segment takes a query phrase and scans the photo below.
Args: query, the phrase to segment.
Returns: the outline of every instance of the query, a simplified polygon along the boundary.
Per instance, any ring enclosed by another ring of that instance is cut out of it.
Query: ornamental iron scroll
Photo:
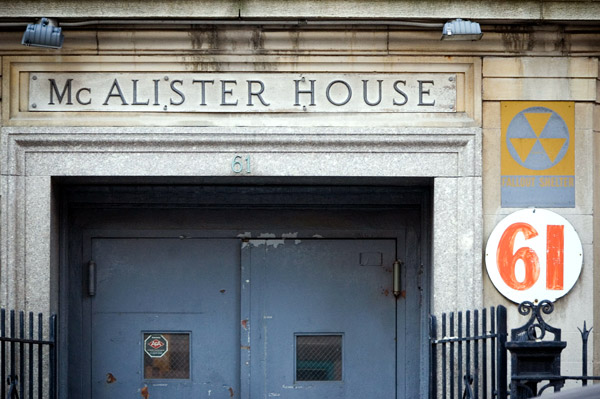
[[[537,304],[527,301],[521,303],[518,308],[519,313],[524,316],[530,315],[529,320],[522,326],[511,330],[511,341],[505,345],[511,354],[511,390],[510,395],[511,399],[524,399],[536,397],[549,388],[553,388],[556,393],[563,387],[566,379],[561,373],[561,352],[567,346],[566,342],[561,341],[561,330],[546,323],[542,314],[551,314],[555,308],[549,300],[544,300]],[[554,335],[553,339],[544,340],[548,331]],[[538,390],[538,384],[543,381],[548,382]]]
[[[542,312],[547,315],[552,313],[554,309],[554,305],[548,300],[543,300],[537,305],[529,301],[522,302],[518,307],[519,313],[524,316],[531,314],[530,319],[522,326],[511,330],[511,341],[541,341],[545,338],[547,331],[554,335],[553,341],[561,341],[561,329],[553,327],[546,323],[542,316]]]

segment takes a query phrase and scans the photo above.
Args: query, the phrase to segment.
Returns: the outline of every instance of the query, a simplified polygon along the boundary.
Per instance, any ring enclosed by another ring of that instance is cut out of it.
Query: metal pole
[[[586,377],[588,376],[587,363],[588,337],[592,329],[591,327],[588,331],[585,320],[584,323],[583,330],[578,328],[581,334],[582,342],[582,377],[584,377],[582,380],[582,386],[587,386],[587,381]]]
[[[497,369],[497,377],[498,399],[506,399],[508,395],[507,390],[507,351],[506,347],[507,335],[507,311],[505,307],[500,304],[497,308],[497,332],[498,336],[497,351],[497,360],[498,364]]]

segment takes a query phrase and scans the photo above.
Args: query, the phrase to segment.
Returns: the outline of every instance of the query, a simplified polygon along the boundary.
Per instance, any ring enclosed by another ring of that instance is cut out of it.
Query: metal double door
[[[392,267],[398,253],[397,239],[275,239],[259,240],[151,237],[105,238],[90,239],[90,252],[93,262],[89,302],[91,318],[83,339],[89,339],[90,392],[93,399],[124,398],[224,398],[363,399],[369,397],[397,398],[403,390],[398,364],[398,301],[392,293],[393,281]]]

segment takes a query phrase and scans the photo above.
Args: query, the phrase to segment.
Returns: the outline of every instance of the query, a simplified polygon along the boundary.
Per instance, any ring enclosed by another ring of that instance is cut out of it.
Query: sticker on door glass
[[[145,339],[145,343],[144,350],[147,355],[152,358],[160,358],[164,356],[168,351],[168,342],[166,338],[162,335],[157,335],[151,334]]]
[[[190,374],[189,333],[144,333],[144,379],[188,379]]]

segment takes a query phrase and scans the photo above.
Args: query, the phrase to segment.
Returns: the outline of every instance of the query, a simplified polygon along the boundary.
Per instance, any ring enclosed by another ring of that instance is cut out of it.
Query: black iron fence
[[[430,316],[430,374],[429,399],[507,399],[521,399],[530,398],[550,387],[560,390],[565,380],[580,380],[584,386],[588,380],[600,380],[600,376],[587,376],[587,342],[590,331],[585,324],[581,331],[582,345],[582,376],[566,376],[560,374],[560,350],[554,350],[560,341],[560,329],[549,326],[543,319],[542,313],[552,313],[553,305],[546,300],[536,304],[525,302],[518,307],[522,315],[531,315],[529,321],[522,326],[511,330],[511,341],[507,344],[507,309],[502,306],[472,311],[443,313],[440,320],[434,316]],[[57,399],[57,315],[50,316],[46,325],[43,315],[11,311],[0,309],[0,399]],[[508,392],[507,346],[512,353],[511,392]],[[554,340],[543,341],[546,332],[554,333]],[[536,385],[544,380],[549,382],[538,391]]]
[[[45,331],[44,324],[44,316],[40,313],[35,318],[33,313],[27,313],[27,320],[23,311],[16,314],[14,310],[10,310],[8,320],[6,309],[0,309],[0,355],[1,359],[0,370],[0,398],[43,399],[57,399],[57,344],[57,326],[56,315],[50,316]]]
[[[523,325],[517,328],[511,329],[511,341],[507,344],[507,348],[511,353],[511,399],[526,399],[536,397],[551,388],[556,392],[561,390],[567,380],[581,381],[583,387],[591,380],[600,380],[600,376],[589,376],[587,370],[587,342],[590,331],[584,321],[583,330],[579,329],[582,341],[582,374],[578,376],[568,376],[561,373],[561,352],[567,347],[567,342],[561,340],[561,329],[549,325],[544,319],[543,315],[552,313],[555,307],[548,299],[536,303],[526,301],[520,304],[518,308],[519,313],[524,316],[530,316],[528,321]]]
[[[544,300],[538,303],[524,302],[519,305],[518,312],[530,318],[521,326],[510,330],[510,341],[507,342],[506,308],[499,306],[495,308],[462,312],[454,312],[441,315],[441,324],[435,316],[430,316],[430,376],[429,399],[524,399],[535,398],[549,388],[559,392],[567,380],[580,381],[584,387],[589,381],[600,381],[600,376],[589,376],[587,368],[588,356],[588,339],[590,331],[586,324],[580,329],[582,350],[582,374],[578,376],[564,375],[561,371],[561,353],[568,343],[561,340],[561,329],[550,326],[543,318],[543,314],[551,314],[555,307],[550,301]],[[511,370],[509,375],[507,368],[509,351],[511,356]]]
[[[441,325],[435,316],[430,316],[430,374],[429,399],[457,399],[463,398],[484,399],[505,399],[507,395],[507,357],[506,344],[507,334],[506,307],[499,306],[494,308],[462,312],[443,313],[441,317]]]

